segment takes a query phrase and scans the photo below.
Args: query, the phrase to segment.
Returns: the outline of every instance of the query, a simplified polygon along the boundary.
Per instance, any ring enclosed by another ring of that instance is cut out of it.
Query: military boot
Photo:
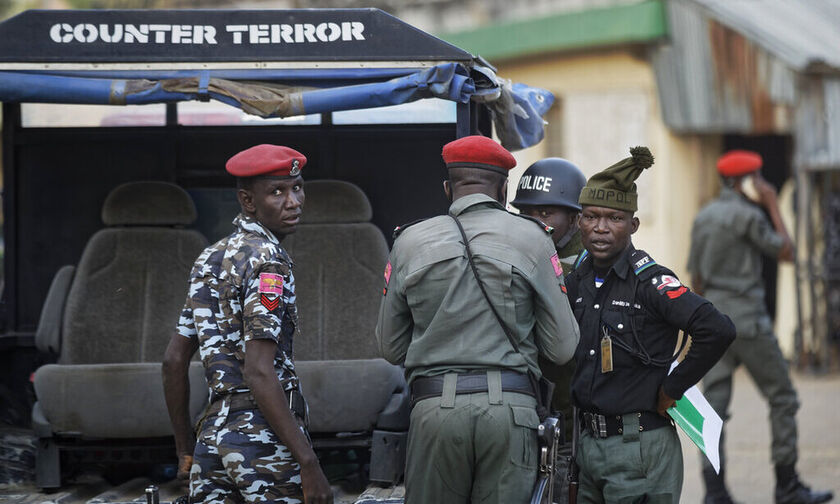
[[[706,488],[706,494],[704,500],[704,504],[735,504],[730,495],[725,485],[724,472],[722,467],[719,473],[715,473],[714,469],[708,466],[703,468],[703,477]]]
[[[793,465],[786,465],[784,466],[776,466],[776,479],[775,500],[776,504],[817,504],[830,501],[833,497],[832,491],[815,491],[804,485],[799,479]]]

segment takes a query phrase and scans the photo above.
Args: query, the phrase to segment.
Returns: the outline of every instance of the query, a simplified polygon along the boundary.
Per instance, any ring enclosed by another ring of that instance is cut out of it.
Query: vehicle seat
[[[387,243],[381,231],[371,223],[372,213],[370,202],[360,188],[348,182],[328,180],[306,182],[303,218],[296,232],[282,242],[293,260],[302,335],[295,342],[295,363],[310,410],[310,430],[317,446],[351,446],[355,443],[372,447],[370,480],[393,483],[403,475],[405,442],[408,425],[408,393],[403,370],[379,358],[374,333],[384,282],[383,273],[388,257]]]
[[[76,451],[89,440],[153,438],[170,436],[172,432],[163,394],[160,364],[166,347],[174,331],[186,294],[189,273],[195,259],[207,244],[201,233],[183,228],[196,220],[195,207],[189,195],[177,185],[161,182],[137,182],[120,185],[107,196],[102,209],[102,219],[106,227],[94,234],[88,242],[76,268],[65,266],[56,275],[41,314],[36,340],[39,350],[59,353],[58,363],[40,367],[33,378],[37,401],[33,409],[33,426],[39,439],[36,463],[36,483],[42,488],[60,486],[60,452],[66,448]],[[200,361],[190,367],[191,394],[190,412],[197,415],[207,400],[208,391]]]

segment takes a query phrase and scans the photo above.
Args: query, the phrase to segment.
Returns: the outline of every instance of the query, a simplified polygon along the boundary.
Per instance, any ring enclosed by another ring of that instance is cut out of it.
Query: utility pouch
[[[528,375],[534,389],[537,402],[536,412],[542,422],[549,416],[560,416],[559,412],[555,412],[551,411],[551,407],[552,399],[555,387],[555,384],[543,376],[537,379],[535,374],[529,371]]]

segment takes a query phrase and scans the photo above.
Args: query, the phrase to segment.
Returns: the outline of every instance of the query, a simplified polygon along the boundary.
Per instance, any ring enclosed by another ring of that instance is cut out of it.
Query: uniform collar
[[[616,262],[613,264],[612,269],[622,280],[626,280],[630,266],[630,255],[636,250],[632,243],[620,254]]]
[[[723,200],[745,200],[746,198],[733,188],[728,186],[724,185],[721,188],[719,195],[719,198]]]
[[[239,213],[232,223],[242,232],[251,233],[258,235],[266,239],[275,244],[279,245],[279,241],[271,231],[267,229],[264,225],[254,218],[244,214],[245,213]]]
[[[571,256],[577,256],[583,249],[581,234],[580,229],[577,229],[568,243],[562,247],[557,250],[559,257],[563,258]]]
[[[624,281],[626,279],[630,268],[630,256],[636,250],[632,243],[620,254],[615,262],[610,269],[612,271],[620,278]],[[582,273],[587,273],[591,271],[594,274],[593,260],[591,254],[587,254],[587,256],[579,267],[579,269],[584,270]],[[606,276],[609,276],[609,270],[608,272]]]
[[[504,206],[494,199],[484,194],[476,193],[459,198],[452,203],[449,209],[449,213],[452,215],[457,216],[465,212],[471,207],[479,205],[485,205],[503,210],[505,210]]]

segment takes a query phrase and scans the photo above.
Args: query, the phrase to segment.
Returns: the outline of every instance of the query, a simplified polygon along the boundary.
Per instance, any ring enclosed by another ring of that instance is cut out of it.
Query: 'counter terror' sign
[[[235,11],[213,10],[125,10],[27,11],[0,24],[0,62],[84,62],[95,63],[118,62],[215,61],[360,61],[415,60],[466,61],[472,59],[468,53],[423,32],[378,9],[300,9],[302,10]]]

